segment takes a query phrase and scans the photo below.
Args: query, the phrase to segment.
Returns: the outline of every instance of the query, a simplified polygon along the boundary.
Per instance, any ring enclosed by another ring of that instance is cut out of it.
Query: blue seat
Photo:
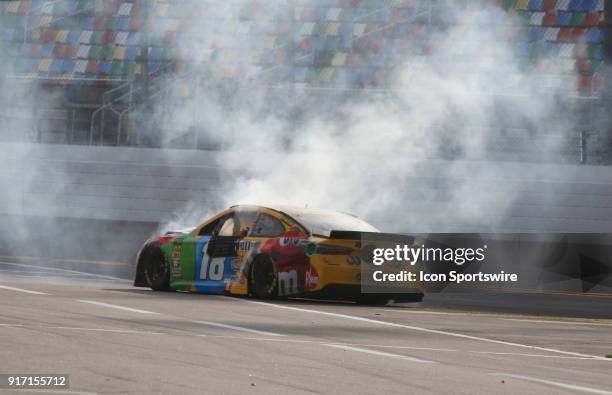
[[[140,43],[140,32],[130,32],[128,36],[126,44],[132,46],[139,45]]]
[[[48,43],[42,46],[40,54],[40,57],[47,58],[51,57],[53,52],[54,46],[54,44]]]
[[[374,69],[365,69],[360,73],[359,78],[359,82],[364,85],[369,83],[373,78],[375,71]]]
[[[528,10],[533,11],[537,11],[541,10],[543,0],[531,0],[529,1]]]
[[[363,85],[367,81],[367,77],[366,70],[360,68],[356,68],[351,70],[349,76],[350,84],[353,86],[358,86]]]
[[[322,51],[325,47],[325,38],[320,36],[317,36],[313,37],[313,47],[315,51]]]
[[[584,12],[595,11],[595,7],[597,7],[597,0],[593,1],[594,0],[582,0],[582,1],[579,7],[578,6],[578,11]]]
[[[582,5],[582,0],[571,0],[569,5],[568,8],[569,11],[573,11],[575,12],[579,11]]]
[[[139,50],[140,48],[136,46],[128,46],[126,50],[125,59],[128,60],[136,60],[137,57],[139,53]]]
[[[112,63],[111,61],[102,61],[99,66],[97,74],[109,74],[111,69]]]
[[[560,51],[561,47],[561,44],[553,42],[548,42],[546,43],[545,52],[545,56],[549,58],[558,58],[559,56]]]
[[[95,18],[93,17],[83,17],[80,22],[80,26],[82,30],[93,30],[94,26]]]
[[[592,29],[588,29],[586,34],[585,39],[587,43],[594,44],[603,42],[603,35],[602,31],[598,28],[590,28]]]
[[[163,68],[162,67],[161,63],[157,62],[152,62],[148,64],[148,73],[154,73],[159,71]]]
[[[121,18],[119,18],[117,24],[117,30],[123,31],[127,31],[129,28],[129,18],[125,17]]]
[[[56,60],[53,60],[50,67],[49,72],[53,74],[61,74],[63,69],[63,60],[58,59],[54,59]]]
[[[556,25],[561,26],[569,26],[571,22],[572,14],[574,13],[566,11],[560,11],[558,15],[556,21]]]
[[[62,14],[65,14],[70,15],[76,13],[78,10],[78,2],[75,0],[63,0],[64,10]]]
[[[80,30],[71,30],[68,35],[66,41],[70,44],[74,44],[78,43],[81,32]]]
[[[540,41],[544,39],[546,28],[542,27],[532,27],[529,32],[529,41],[533,42],[534,41]]]
[[[384,67],[387,62],[387,57],[386,53],[382,52],[374,54],[370,57],[370,61],[371,65],[372,65],[379,68]]]
[[[69,74],[74,72],[74,68],[76,64],[76,60],[70,59],[64,61],[62,71],[63,74]]]
[[[62,30],[70,29],[71,25],[68,20],[68,18],[57,18],[59,19],[54,20],[53,24],[55,29]]]

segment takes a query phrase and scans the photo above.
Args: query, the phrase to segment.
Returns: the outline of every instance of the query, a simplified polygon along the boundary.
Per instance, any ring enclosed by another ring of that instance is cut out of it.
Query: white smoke
[[[220,167],[232,170],[233,177],[226,177],[223,185],[225,205],[243,204],[314,206],[355,213],[388,230],[444,231],[495,229],[521,192],[499,181],[515,177],[502,162],[479,162],[488,158],[503,124],[511,124],[505,132],[526,136],[530,133],[565,135],[572,130],[571,113],[560,113],[557,96],[564,95],[575,86],[574,76],[568,76],[561,85],[544,87],[542,74],[522,65],[525,60],[516,54],[516,44],[507,37],[519,23],[496,6],[482,9],[458,11],[451,19],[455,21],[436,33],[429,51],[423,55],[401,54],[389,91],[332,92],[339,100],[330,99],[324,90],[274,89],[246,81],[234,85],[234,94],[228,94],[227,86],[214,79],[215,62],[205,60],[182,83],[192,84],[191,94],[180,96],[186,88],[179,83],[174,85],[176,90],[160,99],[165,109],[162,134],[165,145],[185,134],[194,133],[224,152],[219,162]],[[557,159],[563,139],[559,138],[538,146],[542,161]],[[210,53],[201,46],[187,44],[187,52],[199,59],[209,59]],[[197,43],[206,42],[208,31],[195,29],[190,32]],[[237,22],[241,19],[228,9],[227,21]],[[554,74],[558,71],[549,68],[545,73]],[[454,160],[435,160],[441,156]],[[265,69],[255,73],[266,75]]]

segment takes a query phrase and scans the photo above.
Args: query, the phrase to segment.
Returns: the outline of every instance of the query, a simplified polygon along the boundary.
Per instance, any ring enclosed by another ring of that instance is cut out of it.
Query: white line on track
[[[0,289],[3,289],[13,291],[30,294],[37,295],[50,295],[52,294],[41,292],[35,291],[19,288],[7,286],[4,286],[0,285]]]
[[[460,313],[442,312],[429,311],[413,310],[398,308],[394,308],[396,309],[383,309],[383,311],[394,312],[407,313],[414,314],[435,315],[454,315],[458,316],[475,315],[483,315],[481,314]]]
[[[307,340],[288,339],[270,338],[260,338],[254,337],[234,336],[215,335],[201,334],[197,335],[197,337],[206,337],[215,339],[219,338],[220,339],[245,340],[264,341],[278,342],[297,343],[315,343],[315,341]]]
[[[544,384],[574,391],[578,391],[592,394],[603,395],[612,395],[612,392],[604,390],[581,386],[579,385],[563,383],[550,380],[541,379],[527,376],[511,374],[499,373],[489,373],[492,375],[510,378],[532,382],[537,383]]]
[[[469,350],[463,351],[456,349],[433,348],[427,347],[419,347],[395,345],[366,344],[353,343],[333,343],[338,345],[357,346],[379,348],[385,348],[402,349],[422,351],[454,352],[461,352],[477,354],[507,355],[530,357],[548,358],[565,359],[572,359],[589,360],[593,358],[584,357],[566,356],[553,355],[533,354],[522,353],[502,352],[475,351]]]
[[[31,325],[27,326],[22,324],[7,324],[1,323],[0,327],[12,327],[30,329],[39,329],[44,328],[49,329],[70,330],[81,331],[104,332],[123,334],[128,334],[161,335],[166,335],[169,333],[136,330],[126,329],[104,328],[94,328],[78,327],[62,326],[40,325]]]
[[[121,310],[138,313],[143,314],[152,314],[156,315],[160,314],[160,313],[144,310],[127,307],[116,305],[101,302],[89,300],[77,300],[78,302],[91,304],[94,305]]]
[[[612,359],[587,354],[565,351],[552,348],[535,346],[475,336],[462,334],[458,333],[413,326],[390,322],[343,314],[314,310],[263,302],[240,299],[241,301],[280,309],[284,309],[328,316],[364,322],[372,324],[402,328],[408,329],[421,332],[431,333],[460,338],[515,347],[525,348],[549,352],[559,354],[585,358],[599,361],[612,362]]]
[[[20,263],[0,261],[0,264],[4,265],[8,265],[18,267],[23,267],[33,269],[52,271],[56,271],[65,273],[69,273],[83,275],[104,279],[117,281],[131,283],[132,280],[123,279],[118,277],[107,275],[98,274],[87,272],[75,270],[66,269],[51,267],[46,267],[38,265],[33,265]]]
[[[73,327],[57,326],[50,326],[47,328],[54,329],[85,331],[91,331],[106,332],[124,334],[137,334],[158,335],[164,335],[167,333],[157,332],[146,331],[130,330],[117,329],[95,328]]]
[[[199,321],[191,321],[194,323],[205,325],[222,328],[251,333],[267,336],[283,337],[287,335],[270,332],[257,330],[248,328],[226,324],[219,323],[215,322],[198,320]]]
[[[413,362],[424,363],[434,363],[436,362],[416,358],[403,355],[389,353],[380,351],[372,350],[339,344],[333,344],[323,344],[324,346],[347,350],[369,354],[373,355],[386,357],[405,360]]]
[[[514,356],[521,356],[530,357],[543,358],[566,359],[589,360],[593,360],[593,358],[591,357],[564,356],[556,355],[531,354],[521,353],[502,352],[481,351],[466,351],[467,353],[491,355],[498,355],[505,356],[509,355]]]
[[[578,322],[569,321],[549,320],[540,320],[524,319],[504,318],[504,320],[509,321],[524,322],[535,323],[558,324],[574,325],[591,326],[612,326],[612,323],[586,322],[582,321]]]

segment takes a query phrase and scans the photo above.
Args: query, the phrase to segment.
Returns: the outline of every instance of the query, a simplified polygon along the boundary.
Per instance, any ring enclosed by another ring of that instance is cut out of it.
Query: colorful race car
[[[233,295],[248,295],[264,299],[287,297],[313,297],[348,300],[371,304],[385,303],[390,299],[397,301],[421,301],[423,294],[419,292],[395,294],[361,294],[362,238],[364,234],[380,234],[376,228],[355,216],[327,210],[283,207],[277,209],[255,206],[234,206],[216,215],[195,228],[185,231],[173,231],[147,241],[138,253],[134,285],[167,291],[171,290],[202,293],[223,293]]]

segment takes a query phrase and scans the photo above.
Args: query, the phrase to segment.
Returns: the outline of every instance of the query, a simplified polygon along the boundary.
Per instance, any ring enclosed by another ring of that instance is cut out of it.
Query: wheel
[[[152,248],[146,252],[144,262],[144,277],[149,287],[156,291],[166,291],[170,290],[169,283],[170,275],[164,252],[158,248]]]
[[[249,292],[254,296],[261,299],[271,299],[277,297],[278,293],[278,286],[276,270],[274,265],[270,258],[264,255],[261,255],[255,258],[251,266],[248,284],[249,286]]]

